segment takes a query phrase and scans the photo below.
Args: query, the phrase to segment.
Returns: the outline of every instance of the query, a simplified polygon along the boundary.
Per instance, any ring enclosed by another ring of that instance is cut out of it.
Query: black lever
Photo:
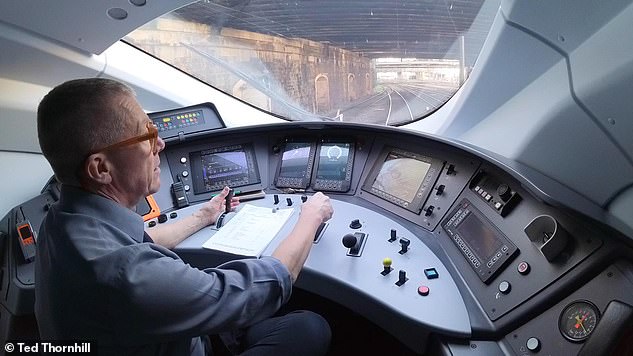
[[[234,189],[229,189],[229,191],[225,198],[225,213],[229,213],[231,210],[231,202],[234,195]]]

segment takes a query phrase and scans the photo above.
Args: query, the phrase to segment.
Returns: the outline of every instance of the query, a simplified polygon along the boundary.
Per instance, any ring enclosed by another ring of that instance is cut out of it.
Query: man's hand
[[[301,212],[300,221],[307,222],[312,222],[316,224],[315,226],[317,227],[323,222],[327,221],[332,217],[333,213],[333,209],[329,197],[320,192],[317,192],[306,201],[301,207]]]
[[[286,239],[281,242],[275,250],[272,255],[288,268],[293,284],[297,278],[313,244],[314,236],[319,225],[332,217],[333,213],[333,208],[329,198],[320,192],[319,191],[302,204],[299,218],[293,229]]]
[[[179,219],[172,223],[159,225],[147,231],[154,241],[156,243],[168,248],[173,248],[182,241],[194,233],[207,226],[216,222],[221,213],[225,211],[225,198],[229,192],[229,188],[225,187],[222,192],[203,204],[201,208],[190,216]],[[231,210],[239,205],[239,198],[233,197],[231,204]]]
[[[202,220],[206,225],[210,225],[216,222],[218,217],[225,211],[225,199],[229,192],[229,187],[225,187],[222,191],[207,202],[203,204],[201,208],[196,212],[193,215]],[[233,197],[231,201],[231,210],[235,209],[239,204],[239,198]]]

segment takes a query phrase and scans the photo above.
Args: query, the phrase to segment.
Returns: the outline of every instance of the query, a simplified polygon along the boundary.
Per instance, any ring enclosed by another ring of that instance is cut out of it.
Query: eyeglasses
[[[151,152],[154,153],[155,152],[158,139],[158,129],[153,123],[148,121],[146,125],[148,132],[144,134],[107,146],[107,147],[92,151],[90,154],[93,154],[106,151],[115,149],[142,142],[149,140],[151,147]]]

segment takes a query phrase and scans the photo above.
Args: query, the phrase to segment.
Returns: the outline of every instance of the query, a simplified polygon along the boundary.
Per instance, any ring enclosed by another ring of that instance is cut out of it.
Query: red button
[[[422,295],[423,296],[427,296],[429,294],[430,290],[427,286],[419,286],[418,289],[418,294]]]
[[[526,261],[522,261],[518,264],[517,268],[518,272],[523,275],[525,275],[529,273],[530,271],[530,266]]]

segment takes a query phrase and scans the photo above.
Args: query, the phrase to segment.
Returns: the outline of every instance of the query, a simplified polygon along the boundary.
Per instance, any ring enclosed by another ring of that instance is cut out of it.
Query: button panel
[[[512,189],[508,184],[499,181],[482,171],[479,171],[471,182],[470,188],[476,195],[496,212],[502,216],[506,216],[518,203],[521,199],[518,193]]]

